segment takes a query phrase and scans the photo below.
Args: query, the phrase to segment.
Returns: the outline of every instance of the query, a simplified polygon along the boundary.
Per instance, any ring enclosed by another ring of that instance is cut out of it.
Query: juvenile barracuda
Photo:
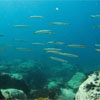
[[[58,51],[47,51],[47,53],[51,53],[60,55],[65,56],[77,58],[80,56],[73,54],[60,52]]]
[[[63,42],[58,42],[54,41],[50,41],[46,43],[51,44],[63,45],[65,43]]]
[[[26,28],[30,26],[28,25],[14,25],[11,27],[18,28]]]
[[[30,18],[45,18],[42,16],[30,16]]]
[[[32,43],[32,45],[44,45],[44,43]]]
[[[7,51],[7,49],[0,49],[0,51]]]
[[[27,41],[28,40],[16,39],[12,39],[15,41],[22,42],[26,43]]]
[[[61,51],[63,49],[53,48],[43,48],[43,50],[48,51]]]
[[[4,35],[0,34],[0,37],[4,37]]]
[[[52,57],[48,57],[51,59],[59,62],[67,63],[68,61],[60,58],[54,57],[50,56]]]
[[[98,52],[100,52],[100,49],[94,49]]]
[[[89,17],[94,18],[100,18],[100,15],[92,15]]]
[[[34,34],[56,34],[50,30],[37,30],[39,31],[35,31]]]
[[[14,45],[10,44],[0,44],[0,47],[12,47]]]
[[[82,45],[72,44],[71,45],[67,45],[67,47],[71,47],[80,48],[87,48],[87,46],[86,45]]]
[[[95,44],[95,46],[100,47],[100,44]]]
[[[94,25],[95,27],[100,28],[100,25]]]
[[[69,26],[70,24],[70,23],[58,22],[52,22],[50,24],[54,25],[58,25],[61,26],[59,25]]]
[[[26,48],[15,48],[15,50],[26,51],[32,51],[32,49]]]

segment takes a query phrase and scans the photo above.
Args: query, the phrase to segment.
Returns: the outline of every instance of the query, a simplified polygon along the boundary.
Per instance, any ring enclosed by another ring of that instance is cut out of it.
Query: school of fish
[[[78,44],[73,43],[75,44],[69,44],[62,41],[57,41],[53,39],[53,40],[45,42],[47,43],[42,42],[44,43],[40,42],[35,42],[29,43],[33,46],[34,44],[34,46],[38,45],[36,46],[43,46],[43,49],[40,49],[46,52],[47,53],[49,53],[53,55],[55,54],[56,55],[60,56],[64,57],[63,56],[71,58],[77,58],[81,57],[79,55],[67,52],[63,52],[63,48],[55,48],[50,46],[53,45],[57,46],[56,45],[58,46],[59,45],[63,45],[67,48],[85,48],[89,47],[88,45]],[[5,51],[7,51],[7,47],[13,47],[15,48],[13,49],[17,51],[22,51],[29,52],[31,51],[32,53],[32,49],[31,48],[19,47],[15,47],[13,46],[15,45],[9,44],[0,44],[0,52]],[[56,34],[53,30],[47,29],[39,29],[41,30],[37,30],[33,32],[33,35],[35,36],[34,34],[39,34],[37,35],[42,34],[48,35],[46,34],[50,35],[54,35]],[[65,22],[51,22],[47,25],[49,25],[49,24],[54,26],[55,25],[60,27],[61,26],[69,26],[72,24]],[[68,61],[68,60],[61,58],[59,58],[55,56],[50,56],[47,58],[51,58],[49,59],[63,63],[67,63]],[[32,26],[28,25],[24,25],[18,24],[20,25],[12,25],[12,28],[18,28],[16,29],[21,28],[29,28]],[[28,41],[23,39],[15,38],[11,40],[14,42],[27,43],[28,43]],[[46,17],[43,16],[38,15],[40,16],[36,15],[35,15],[33,16],[29,16],[30,20],[35,18],[42,19]],[[95,51],[100,52],[100,44],[94,44],[95,50]],[[100,18],[100,15],[90,15],[91,18]],[[97,24],[93,25],[97,28],[100,28],[100,25]],[[2,38],[6,35],[1,34],[0,33],[0,38]],[[51,47],[46,47],[46,45],[48,45]]]

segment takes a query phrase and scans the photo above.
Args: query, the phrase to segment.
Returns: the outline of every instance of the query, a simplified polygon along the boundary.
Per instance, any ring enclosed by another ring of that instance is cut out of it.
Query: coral
[[[5,99],[10,99],[17,100],[15,99],[19,100],[23,100],[22,99],[26,100],[27,98],[26,94],[21,90],[15,89],[1,89],[1,92]]]
[[[18,64],[20,65],[17,66],[17,72],[23,72],[21,73],[29,72],[34,66],[34,61],[28,60],[30,61],[26,61]]]
[[[87,79],[83,82],[79,88],[79,89],[76,95],[75,100],[100,100],[100,72],[99,71],[97,72],[92,73],[94,74],[89,75]]]
[[[75,94],[72,89],[68,88],[61,88],[61,95],[57,97],[59,98],[57,99],[60,99],[63,100],[61,99],[66,100],[73,100],[73,99],[75,96]]]
[[[13,88],[23,90],[27,95],[30,90],[26,83],[23,79],[23,78],[17,76],[16,78],[15,75],[6,73],[1,73],[0,76],[0,88],[5,89],[9,88]]]
[[[10,69],[9,66],[8,66],[4,64],[0,64],[0,72],[9,72]]]
[[[18,80],[23,80],[23,76],[19,73],[11,73],[13,74],[8,74],[12,77],[10,78],[14,78]]]
[[[43,98],[41,97],[35,100],[52,100],[48,98]]]
[[[54,81],[50,82],[48,85],[48,89],[50,89],[58,86],[58,83]]]
[[[56,99],[59,95],[60,93],[60,89],[58,88],[53,88],[49,89],[47,88],[44,88],[36,90],[31,90],[31,98],[36,98],[34,99],[41,97],[45,98],[49,98],[53,100],[55,99],[56,100]]]
[[[67,63],[62,63],[64,64],[59,65],[59,67],[56,67],[53,72],[54,77],[57,77],[58,79],[62,78],[63,82],[65,82],[69,81],[72,77],[74,74],[75,76],[75,73],[81,70],[77,65],[75,65]]]
[[[81,73],[82,72],[78,72],[71,78],[72,79],[68,81],[67,85],[74,89],[78,89],[79,87],[86,77],[85,74]]]

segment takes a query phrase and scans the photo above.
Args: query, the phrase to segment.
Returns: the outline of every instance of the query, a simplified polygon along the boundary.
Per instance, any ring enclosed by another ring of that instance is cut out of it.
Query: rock
[[[49,89],[47,88],[43,88],[41,89],[35,90],[31,90],[31,98],[36,99],[41,97],[46,98],[48,97],[53,100],[58,100],[56,99],[60,94],[60,89],[58,88],[53,88]]]
[[[47,85],[48,89],[49,89],[57,87],[57,86],[60,84],[54,81],[50,81],[52,82],[49,82],[48,87]]]
[[[10,78],[14,78],[18,80],[23,80],[23,76],[19,73],[14,73],[12,74],[8,74],[12,77]]]
[[[23,90],[27,95],[30,90],[29,88],[22,77],[19,75],[18,77],[17,73],[15,78],[15,75],[6,73],[1,73],[0,76],[0,88],[2,89],[13,88]],[[20,76],[20,77],[19,78],[19,76]]]
[[[84,74],[81,72],[76,72],[76,74],[71,78],[72,79],[68,81],[67,85],[72,88],[74,89],[78,89],[79,87],[82,83],[86,77],[85,74]]]
[[[1,89],[1,93],[4,98],[4,99],[8,99],[17,100],[15,99],[20,100],[26,100],[27,98],[26,94],[21,90],[15,89]]]
[[[75,100],[100,100],[100,72],[99,71],[97,72],[92,73],[94,74],[89,75],[87,79],[83,82],[79,88],[79,89],[76,95]]]
[[[39,97],[41,98],[34,99],[37,100],[52,100],[48,98]]]
[[[57,79],[62,78],[63,82],[65,82],[69,81],[72,77],[74,74],[75,76],[75,73],[81,70],[77,65],[73,65],[68,63],[63,63],[60,67],[56,67],[55,70],[54,72],[53,70],[53,74],[56,76],[53,76],[59,78]],[[67,77],[66,78],[66,76],[67,76]]]
[[[34,64],[35,62],[30,60],[29,61],[21,63],[17,66],[17,72],[24,73],[26,73],[30,71],[34,68]]]
[[[3,64],[0,64],[0,72],[9,72],[10,68],[7,66]]]
[[[14,59],[11,63],[13,62],[14,65],[17,65],[23,62],[23,60],[21,59]]]
[[[57,100],[73,100],[75,96],[75,94],[72,89],[68,88],[64,89],[66,88],[62,89],[64,88],[61,88],[61,94],[58,98]]]

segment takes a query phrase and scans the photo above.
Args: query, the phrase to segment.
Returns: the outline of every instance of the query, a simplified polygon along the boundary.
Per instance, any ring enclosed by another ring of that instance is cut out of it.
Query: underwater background
[[[95,48],[100,49],[100,46],[96,47],[95,44],[100,44],[100,26],[96,27],[94,26],[96,25],[100,25],[100,17],[96,18],[92,18],[91,15],[99,15],[100,13],[100,1],[98,0],[62,0],[6,0],[0,0],[0,74],[5,73],[10,75],[12,74],[16,76],[14,77],[20,78],[15,75],[22,75],[24,80],[27,85],[28,88],[31,93],[26,90],[24,92],[33,98],[46,97],[50,94],[42,95],[43,92],[45,94],[43,89],[47,87],[50,82],[54,82],[58,83],[56,84],[57,88],[53,87],[52,94],[53,96],[50,95],[50,99],[58,98],[60,94],[59,91],[60,88],[65,88],[66,86],[65,84],[72,78],[75,73],[80,72],[84,74],[87,74],[94,71],[100,70],[100,52],[97,52]],[[66,53],[75,54],[79,56],[78,58],[71,57],[59,55],[60,54],[49,53],[44,50],[44,48],[57,48],[62,49],[62,52]],[[56,34],[35,34],[33,33],[39,30],[51,30]],[[85,45],[87,46],[86,48],[68,47],[66,46],[71,44]],[[5,88],[5,89],[12,88],[20,89],[21,85],[18,87],[14,87],[13,85],[7,84],[7,88],[1,84],[0,89]],[[53,59],[50,59],[51,56],[63,59],[68,61],[68,63],[64,63],[60,61],[60,62]],[[51,44],[47,43],[50,41],[56,41],[65,43],[63,45],[55,44]],[[13,25],[27,25],[30,27],[13,27]],[[62,22],[61,25],[52,25],[53,22]],[[43,16],[43,18],[30,18],[30,16]],[[32,43],[43,43],[43,45],[32,45]],[[65,23],[70,23],[70,25],[66,26],[67,25],[62,25]],[[21,51],[16,49],[21,48]],[[53,95],[58,92],[58,95]],[[53,84],[54,86],[55,83],[50,84],[52,85]],[[76,89],[76,87],[74,91],[78,90]],[[35,96],[30,94],[35,94]],[[64,100],[68,100],[70,99],[66,99]],[[38,93],[36,91],[37,89]],[[24,49],[27,48],[29,49]],[[33,92],[31,91],[34,90]],[[47,94],[47,89],[46,92]],[[59,100],[61,99],[56,99]]]

